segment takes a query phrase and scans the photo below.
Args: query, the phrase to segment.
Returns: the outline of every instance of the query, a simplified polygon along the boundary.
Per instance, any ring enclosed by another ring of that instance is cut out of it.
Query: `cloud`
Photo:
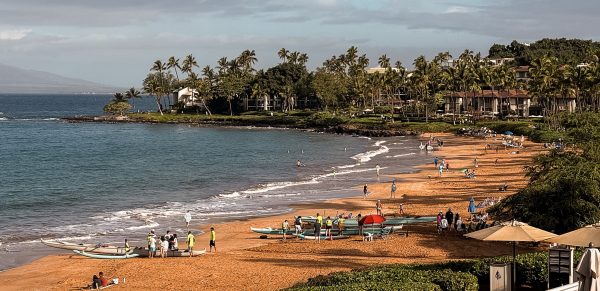
[[[24,38],[30,33],[33,31],[30,29],[17,29],[15,30],[10,30],[0,31],[0,40],[20,40]]]

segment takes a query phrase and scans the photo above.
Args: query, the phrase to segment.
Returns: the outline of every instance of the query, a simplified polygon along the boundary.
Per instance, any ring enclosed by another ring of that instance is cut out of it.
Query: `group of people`
[[[167,257],[167,250],[177,251],[178,247],[177,234],[167,231],[166,234],[157,239],[157,235],[155,234],[155,230],[151,230],[147,235],[148,251],[148,256],[152,259],[158,249],[161,259]],[[129,245],[126,239],[125,242],[125,250],[129,250]],[[191,230],[187,233],[191,234]]]
[[[454,214],[450,207],[445,214],[440,210],[437,216],[437,223],[438,233],[442,233],[451,230],[449,229],[454,229],[456,232],[461,233],[465,231],[466,227],[459,213]]]

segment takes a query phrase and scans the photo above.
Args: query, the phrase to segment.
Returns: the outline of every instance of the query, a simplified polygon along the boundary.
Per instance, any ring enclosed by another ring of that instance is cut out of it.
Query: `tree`
[[[314,77],[313,84],[317,97],[320,103],[326,111],[330,107],[337,109],[340,104],[343,100],[342,96],[346,94],[347,87],[340,80],[339,76],[323,68],[319,68],[316,72]]]
[[[177,69],[180,69],[181,71],[181,67],[179,64],[179,59],[177,59],[173,56],[171,56],[168,60],[166,67],[168,69],[174,69],[177,80],[178,81],[179,81],[179,77],[178,74]]]
[[[282,61],[284,63],[286,62],[288,57],[289,51],[287,49],[283,48],[281,48],[277,53],[279,57]]]
[[[137,90],[133,87],[132,87],[126,91],[125,94],[125,98],[128,100],[132,100],[132,102],[133,102],[135,98],[141,98],[140,93],[141,95],[141,92]],[[133,107],[134,108],[135,108],[134,104]]]
[[[113,98],[108,104],[104,106],[103,110],[108,113],[115,114],[119,113],[122,117],[123,116],[125,112],[131,109],[131,105],[128,103],[126,98],[124,94],[122,93],[114,93]]]

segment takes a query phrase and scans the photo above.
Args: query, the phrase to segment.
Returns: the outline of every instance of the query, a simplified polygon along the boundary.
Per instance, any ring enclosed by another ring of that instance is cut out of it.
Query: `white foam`
[[[360,165],[361,164],[352,164],[350,165],[346,165],[338,166],[335,168],[342,169],[349,168],[353,168]]]
[[[411,152],[413,153],[409,153],[394,155],[393,157],[395,158],[407,156],[414,155],[417,153]]]
[[[314,179],[304,181],[292,182],[278,182],[265,184],[264,186],[255,189],[251,189],[243,191],[242,192],[242,193],[247,194],[255,194],[268,192],[274,190],[286,188],[288,187],[304,185],[317,184],[320,182],[315,179],[313,178]]]
[[[150,222],[149,224],[138,226],[127,227],[126,229],[129,230],[137,230],[151,228],[155,228],[159,226],[159,224],[155,222]]]
[[[374,157],[381,154],[388,152],[389,152],[389,148],[385,146],[381,146],[378,150],[368,151],[364,153],[360,153],[351,157],[351,158],[356,160],[360,163],[365,163],[369,161]]]
[[[241,195],[238,191],[228,194],[220,194],[217,196],[221,197],[226,198],[231,198],[240,197]]]
[[[9,118],[1,117],[0,116],[0,121],[7,121],[8,119]]]

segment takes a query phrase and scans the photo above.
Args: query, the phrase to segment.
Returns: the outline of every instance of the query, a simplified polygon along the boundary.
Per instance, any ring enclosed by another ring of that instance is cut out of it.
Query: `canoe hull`
[[[333,240],[346,239],[350,237],[351,236],[345,235],[338,235],[336,236],[332,236],[331,238],[327,236],[320,236],[321,241],[322,240],[326,240],[333,239]],[[314,236],[300,234],[300,235],[297,236],[301,239],[308,240],[316,240],[317,238],[318,237]]]
[[[47,246],[61,249],[70,250],[75,250],[87,252],[99,253],[106,254],[125,255],[126,253],[124,247],[111,246],[107,246],[101,247],[91,244],[78,244],[66,242],[51,241],[47,241],[42,239],[40,239],[43,244]]]

